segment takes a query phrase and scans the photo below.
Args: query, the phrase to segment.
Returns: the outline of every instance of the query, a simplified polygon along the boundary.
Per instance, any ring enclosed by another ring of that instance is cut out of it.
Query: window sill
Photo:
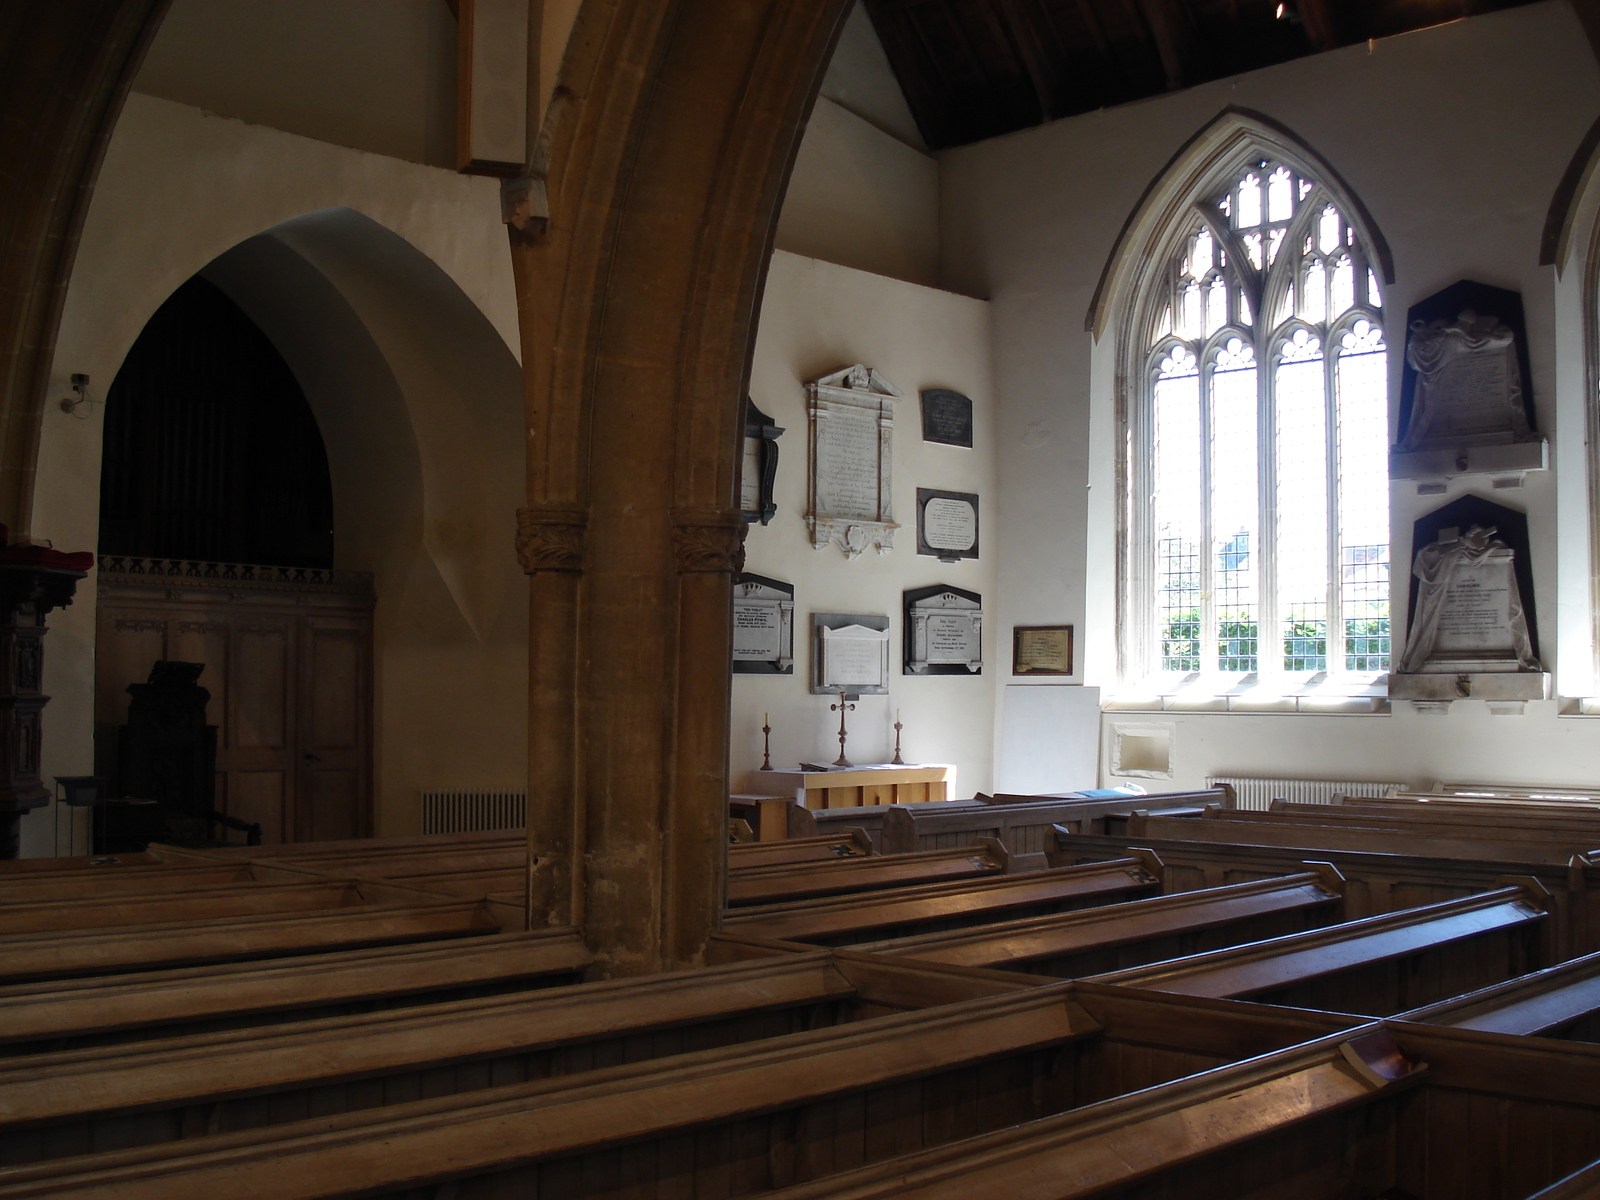
[[[1328,715],[1379,715],[1388,713],[1387,674],[1332,676],[1319,673],[1303,676],[1281,676],[1264,682],[1257,675],[1157,677],[1124,689],[1106,700],[1102,707],[1109,711],[1308,713]]]

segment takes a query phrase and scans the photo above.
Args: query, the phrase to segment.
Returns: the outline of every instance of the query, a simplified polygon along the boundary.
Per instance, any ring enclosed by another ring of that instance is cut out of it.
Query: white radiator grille
[[[1381,797],[1408,788],[1405,783],[1389,782],[1313,780],[1258,777],[1207,777],[1207,787],[1214,787],[1226,784],[1234,787],[1238,808],[1250,810],[1268,810],[1273,799],[1282,799],[1298,803],[1327,803],[1336,794],[1360,797]]]
[[[523,827],[526,823],[526,791],[511,791],[424,790],[421,794],[421,833],[428,834],[487,831]]]

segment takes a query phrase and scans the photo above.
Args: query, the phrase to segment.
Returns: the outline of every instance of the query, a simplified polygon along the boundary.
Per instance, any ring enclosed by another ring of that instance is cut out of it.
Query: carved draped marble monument
[[[882,554],[891,553],[897,525],[893,519],[891,483],[894,401],[902,394],[874,370],[859,364],[827,375],[807,385],[810,419],[810,483],[807,520],[814,548],[820,550],[836,542],[849,560],[858,557],[870,544]]]
[[[1519,295],[1464,280],[1412,308],[1406,347],[1401,430],[1391,453],[1391,477],[1431,479],[1478,472],[1519,472],[1546,467],[1546,442],[1533,430],[1525,376],[1525,332]]]
[[[1529,625],[1517,579],[1515,550],[1490,526],[1475,524],[1464,530],[1452,526],[1440,529],[1437,540],[1420,548],[1414,556],[1413,572],[1419,584],[1406,645],[1390,687],[1391,697],[1419,700],[1447,700],[1465,698],[1519,700],[1544,698],[1547,680],[1533,648]]]

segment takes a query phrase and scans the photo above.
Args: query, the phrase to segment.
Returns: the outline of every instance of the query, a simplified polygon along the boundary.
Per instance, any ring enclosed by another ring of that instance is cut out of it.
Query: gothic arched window
[[[1387,364],[1378,283],[1368,249],[1337,198],[1323,183],[1280,161],[1256,156],[1183,211],[1163,244],[1164,271],[1154,273],[1134,314],[1130,465],[1133,528],[1130,596],[1142,645],[1127,647],[1142,673],[1291,675],[1386,672],[1390,653]]]

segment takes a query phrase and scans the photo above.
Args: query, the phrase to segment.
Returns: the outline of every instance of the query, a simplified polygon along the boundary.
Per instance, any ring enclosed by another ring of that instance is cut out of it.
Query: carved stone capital
[[[743,569],[745,556],[744,543],[748,526],[739,511],[708,508],[676,508],[672,511],[674,563],[678,573],[719,573],[739,574]]]
[[[588,514],[583,506],[555,504],[522,508],[518,510],[517,554],[524,571],[530,574],[540,571],[581,572],[583,568],[584,540]]]

